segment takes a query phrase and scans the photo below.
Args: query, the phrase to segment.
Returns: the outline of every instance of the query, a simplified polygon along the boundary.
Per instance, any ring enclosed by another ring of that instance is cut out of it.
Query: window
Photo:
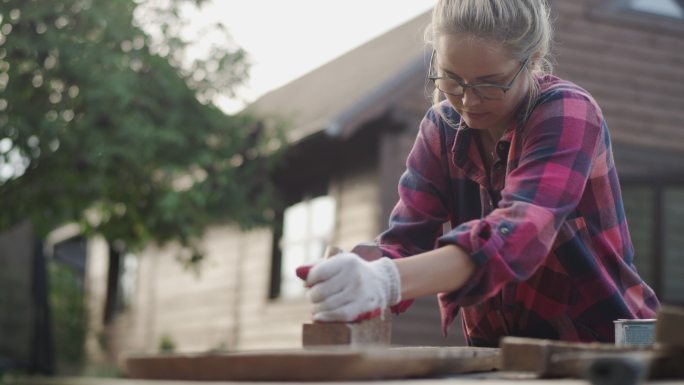
[[[128,308],[132,305],[136,292],[137,287],[138,265],[139,264],[138,257],[133,254],[127,253],[123,256],[120,274],[118,292],[118,299],[117,304],[118,310],[124,310]]]
[[[625,5],[626,8],[630,10],[647,13],[655,15],[675,18],[680,19],[684,19],[684,9],[681,2],[677,0],[628,0]]]
[[[311,199],[306,199],[289,207],[284,211],[282,236],[279,243],[281,254],[279,288],[277,295],[281,298],[298,298],[304,295],[305,289],[300,279],[295,275],[295,271],[298,266],[312,263],[323,256],[325,247],[330,244],[335,223],[335,199],[330,196],[321,196]]]
[[[684,216],[684,188],[672,186],[663,190],[663,199],[664,213],[663,217],[664,239],[664,251],[662,257],[663,269],[662,280],[662,300],[669,303],[684,303],[684,271],[684,240],[681,235],[684,228],[684,223],[682,219]]]
[[[592,19],[618,25],[624,27],[642,30],[679,37],[684,33],[684,0],[588,0],[588,15]]]
[[[684,243],[680,235],[684,229],[684,185],[680,182],[654,181],[627,183],[623,186],[623,195],[626,213],[635,250],[635,264],[642,278],[654,289],[662,301],[672,303],[684,303],[684,282],[681,278],[684,273]]]
[[[74,272],[74,276],[82,287],[85,275],[85,270],[87,254],[87,242],[85,238],[81,236],[74,236],[54,243],[52,254],[54,260],[60,263]]]

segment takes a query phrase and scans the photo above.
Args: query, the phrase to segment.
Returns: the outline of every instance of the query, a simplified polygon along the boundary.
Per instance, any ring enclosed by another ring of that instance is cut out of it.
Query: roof
[[[418,76],[423,76],[426,65],[426,51],[423,36],[423,32],[430,20],[430,10],[392,30],[358,47],[303,76],[281,87],[266,94],[247,107],[248,111],[283,122],[287,125],[289,139],[295,141],[316,133],[323,131],[332,136],[347,136],[365,123],[381,115],[396,101],[392,96],[397,94],[396,90],[405,84],[404,80]]]
[[[554,2],[556,11],[561,15],[556,23],[556,38],[559,43],[554,48],[554,55],[559,59],[554,68],[558,75],[587,89],[598,101],[610,128],[616,156],[620,161],[621,175],[684,175],[684,111],[681,107],[684,99],[684,82],[681,73],[681,64],[684,59],[684,39],[678,34],[645,28],[613,18],[597,18],[586,13],[597,8],[593,2]],[[290,83],[265,95],[248,107],[262,117],[273,118],[286,124],[288,137],[293,142],[323,132],[332,137],[345,139],[364,126],[389,112],[393,118],[404,112],[411,102],[416,109],[421,95],[417,91],[424,82],[429,52],[423,41],[423,31],[430,21],[429,11],[347,53]],[[649,18],[639,17],[643,24]]]

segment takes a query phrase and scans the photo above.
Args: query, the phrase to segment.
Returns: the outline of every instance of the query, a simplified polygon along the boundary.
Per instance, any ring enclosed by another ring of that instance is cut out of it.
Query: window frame
[[[301,296],[293,295],[286,295],[283,291],[283,286],[285,283],[282,277],[283,269],[286,265],[284,258],[284,249],[286,241],[284,238],[286,230],[285,227],[285,213],[287,209],[299,204],[306,203],[308,213],[311,209],[310,205],[317,199],[322,198],[328,198],[332,200],[332,217],[333,225],[325,236],[317,237],[309,231],[306,237],[302,242],[308,246],[316,240],[322,241],[323,245],[323,249],[332,242],[332,240],[335,235],[335,223],[337,219],[338,211],[337,206],[338,204],[337,197],[327,192],[322,193],[316,194],[306,194],[300,200],[293,202],[276,214],[276,223],[273,233],[273,243],[271,273],[271,279],[269,291],[269,300],[276,301],[286,301],[297,300],[304,297],[304,290]],[[294,277],[294,270],[291,275]],[[311,257],[308,261],[311,262]]]
[[[633,12],[639,14],[644,14],[660,18],[663,18],[673,20],[684,20],[684,5],[678,0],[669,0],[679,7],[680,11],[683,13],[681,17],[672,16],[635,8],[632,3],[636,0],[621,0],[621,8],[628,12]],[[652,2],[653,0],[647,0]]]
[[[684,189],[684,175],[673,175],[668,177],[650,177],[646,176],[640,177],[634,176],[620,177],[621,189],[624,195],[631,188],[645,188],[649,190],[653,193],[651,205],[653,210],[652,217],[653,226],[650,231],[651,241],[651,280],[650,285],[654,290],[659,298],[664,298],[666,286],[665,283],[665,269],[668,267],[665,265],[666,241],[666,232],[665,225],[667,209],[665,198],[666,192],[670,189],[675,188]],[[630,221],[629,215],[627,220]]]

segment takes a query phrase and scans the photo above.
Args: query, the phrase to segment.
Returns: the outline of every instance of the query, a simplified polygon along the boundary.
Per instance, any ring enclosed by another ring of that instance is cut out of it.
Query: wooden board
[[[516,337],[504,337],[501,342],[501,369],[507,371],[531,372],[543,377],[582,377],[586,370],[587,366],[593,359],[601,357],[609,357],[621,354],[635,352],[649,352],[650,350],[642,347],[620,346],[604,343],[583,343]]]
[[[663,349],[634,346],[617,346],[612,344],[567,342],[513,337],[504,337],[501,346],[501,370],[534,373],[541,377],[560,377],[589,378],[593,384],[610,385],[634,384],[646,378],[667,379],[684,379],[684,351],[673,349]]]
[[[322,322],[306,323],[302,325],[302,343],[304,347],[339,345],[378,345],[389,346],[391,339],[391,319],[392,315],[389,309],[384,309],[382,315],[363,321],[350,323],[338,322]]]
[[[662,305],[658,312],[655,333],[655,338],[658,345],[667,348],[672,348],[680,350],[684,350],[684,306],[666,305]]]
[[[187,355],[140,356],[127,358],[126,363],[126,372],[128,377],[142,379],[235,381],[333,381],[390,379],[432,377],[463,373],[491,371],[499,367],[499,348],[449,347],[412,347],[376,348],[322,347],[299,350],[262,351]]]

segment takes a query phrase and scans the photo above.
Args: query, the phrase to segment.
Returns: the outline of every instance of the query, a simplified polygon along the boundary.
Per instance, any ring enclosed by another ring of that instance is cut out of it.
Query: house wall
[[[336,179],[331,182],[330,194],[336,198],[337,204],[336,232],[333,239],[333,244],[345,250],[349,250],[359,243],[372,241],[378,233],[379,229],[378,217],[381,210],[377,170],[371,165],[345,171]]]
[[[0,233],[0,359],[5,360],[4,365],[20,367],[29,367],[33,358],[31,350],[34,324],[36,320],[35,308],[36,302],[32,288],[32,284],[36,277],[34,273],[35,247],[35,241],[32,227],[27,221]]]
[[[244,232],[233,226],[226,225],[209,228],[202,241],[206,256],[197,270],[185,268],[176,258],[178,248],[174,246],[163,247],[149,246],[137,256],[138,266],[135,275],[135,290],[125,309],[118,313],[110,325],[103,326],[103,306],[105,302],[108,265],[107,247],[102,239],[94,239],[90,242],[86,277],[90,318],[90,332],[87,344],[88,354],[93,362],[112,360],[120,365],[128,354],[158,352],[163,338],[168,338],[179,352],[200,352],[214,349],[223,350],[237,350],[292,348],[301,347],[301,324],[310,320],[310,305],[305,298],[280,300],[269,300],[269,292],[272,251],[272,231],[265,228]],[[337,229],[333,243],[347,249],[361,242],[372,240],[377,233],[378,195],[375,171],[369,167],[340,175],[331,185],[330,192],[337,200]]]
[[[84,288],[87,312],[88,312],[88,329],[85,346],[86,356],[90,364],[106,364],[111,359],[106,342],[106,336],[103,322],[107,285],[108,259],[108,251],[106,242],[100,237],[96,236],[88,240],[87,247],[86,269],[84,280]]]
[[[272,236],[270,230],[264,228],[244,233],[234,226],[215,226],[206,232],[203,243],[205,258],[197,269],[187,268],[176,259],[178,246],[163,247],[149,246],[138,256],[135,291],[126,308],[118,313],[110,325],[102,326],[102,305],[105,301],[105,289],[108,260],[105,247],[100,247],[90,253],[87,276],[92,330],[88,351],[113,359],[119,363],[127,354],[157,352],[163,339],[168,338],[179,352],[199,352],[214,349],[237,349],[245,347],[266,346],[274,347],[294,343],[293,330],[289,323],[300,323],[307,313],[292,306],[293,316],[283,317],[278,308],[267,302],[268,294]],[[98,342],[103,336],[106,341],[104,345]],[[262,332],[253,332],[256,327]]]
[[[668,33],[662,30],[650,29],[647,25],[665,25],[667,21],[660,18],[636,14],[631,16],[643,23],[635,24],[620,18],[625,12],[604,10],[601,6],[612,2],[606,1],[571,1],[563,0],[552,3],[558,15],[556,22],[556,71],[559,76],[575,82],[589,91],[596,98],[604,113],[610,128],[615,147],[616,155],[619,159],[618,170],[623,174],[658,172],[663,170],[648,170],[643,167],[649,164],[649,158],[656,158],[665,151],[684,152],[684,132],[681,128],[684,119],[684,73],[682,67],[684,60],[684,27],[678,32]],[[637,146],[642,154],[624,157],[622,147]]]

